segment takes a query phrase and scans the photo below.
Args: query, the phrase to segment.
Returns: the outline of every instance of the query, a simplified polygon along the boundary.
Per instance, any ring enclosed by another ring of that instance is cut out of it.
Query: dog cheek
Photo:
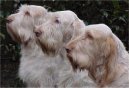
[[[79,67],[82,68],[88,67],[90,64],[89,56],[87,55],[79,54],[77,60]]]

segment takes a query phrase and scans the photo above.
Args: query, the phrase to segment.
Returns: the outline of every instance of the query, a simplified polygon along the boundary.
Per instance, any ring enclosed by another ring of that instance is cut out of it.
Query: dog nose
[[[12,18],[8,17],[6,19],[6,23],[10,23],[14,20]]]
[[[38,38],[42,33],[40,30],[36,30],[35,33],[35,34]]]
[[[71,51],[72,50],[67,47],[65,47],[67,53],[70,53]]]

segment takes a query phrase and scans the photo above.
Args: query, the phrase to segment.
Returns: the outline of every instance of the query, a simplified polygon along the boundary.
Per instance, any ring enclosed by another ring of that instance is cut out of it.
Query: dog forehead
[[[54,17],[59,19],[63,21],[66,21],[71,22],[72,21],[73,22],[77,17],[75,13],[71,11],[67,10],[69,11],[62,11],[54,12],[53,15]]]
[[[98,34],[97,33],[101,34],[105,36],[108,36],[113,33],[112,32],[111,30],[107,25],[103,24],[93,24],[95,25],[90,25],[85,27],[86,31],[96,32],[94,33]]]
[[[18,9],[21,11],[22,11],[26,10],[24,11],[29,10],[42,10],[46,11],[47,10],[43,7],[34,5],[23,5]]]
[[[45,8],[41,6],[31,5],[22,5],[19,9],[20,14],[21,13],[24,13],[28,11],[31,15],[37,14],[38,16],[41,15],[46,15],[47,13],[47,9],[45,9]]]

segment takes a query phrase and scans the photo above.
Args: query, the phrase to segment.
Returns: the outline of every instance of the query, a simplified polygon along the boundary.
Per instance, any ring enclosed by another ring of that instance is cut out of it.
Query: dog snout
[[[10,16],[6,18],[6,23],[11,23],[13,21],[12,16],[11,18]]]
[[[66,52],[69,53],[70,53],[71,50],[67,48],[66,47]]]
[[[35,30],[34,32],[37,38],[38,37],[42,34],[42,31],[40,30]]]
[[[69,47],[65,47],[66,52],[69,53],[71,52],[71,49]]]
[[[42,33],[42,32],[38,30],[39,31],[35,31],[35,34],[38,38]]]

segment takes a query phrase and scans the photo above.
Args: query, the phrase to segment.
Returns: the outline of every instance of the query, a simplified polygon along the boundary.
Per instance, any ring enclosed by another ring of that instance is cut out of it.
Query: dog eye
[[[58,24],[61,22],[57,19],[56,18],[55,23],[59,23]]]

